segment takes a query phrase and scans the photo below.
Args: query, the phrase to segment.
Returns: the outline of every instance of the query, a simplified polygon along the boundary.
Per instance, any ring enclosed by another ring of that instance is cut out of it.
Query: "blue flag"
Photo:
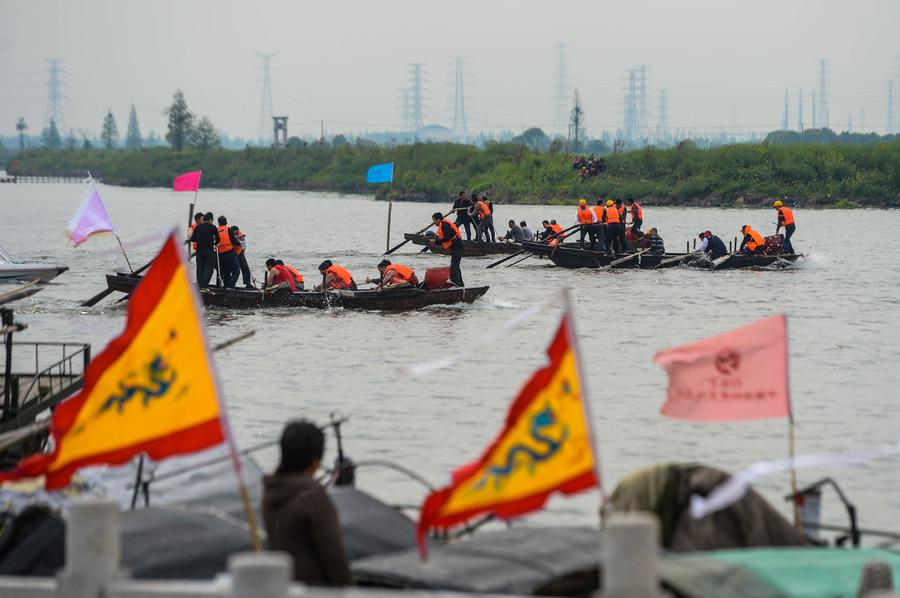
[[[393,163],[386,163],[375,165],[369,168],[367,174],[367,183],[379,183],[392,182],[393,178]]]

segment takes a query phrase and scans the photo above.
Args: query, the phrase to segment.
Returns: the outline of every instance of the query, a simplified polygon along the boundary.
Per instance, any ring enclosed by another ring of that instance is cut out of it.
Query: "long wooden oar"
[[[502,259],[498,260],[492,264],[488,264],[488,268],[492,268],[510,260],[517,256],[525,253],[529,249],[523,249],[510,255],[509,255]],[[514,266],[520,262],[523,262],[535,254],[532,253],[513,263],[508,266]],[[579,228],[581,224],[576,224],[575,226],[571,226],[558,234],[562,235],[568,232],[574,228]],[[551,238],[554,239],[559,236],[555,232]]]
[[[388,255],[392,253],[410,241],[410,239],[407,239],[402,242],[387,251],[386,251],[384,255]],[[433,221],[429,225],[415,233],[417,235],[422,234],[434,225]],[[450,214],[456,210],[452,209],[444,214],[442,218],[446,218]]]
[[[114,289],[108,288],[80,304],[83,307],[91,307],[106,297],[114,291]],[[152,265],[153,261],[152,260],[131,274],[131,276],[137,276],[144,272],[148,268]]]
[[[619,265],[640,257],[640,256],[649,251],[649,247],[648,249],[644,249],[621,258],[612,261],[608,264],[608,268],[613,268]]]
[[[670,258],[665,259],[660,261],[654,268],[655,269],[666,266],[673,263],[679,263],[693,256],[698,256],[700,252],[699,250],[688,254],[683,254],[676,257]]]

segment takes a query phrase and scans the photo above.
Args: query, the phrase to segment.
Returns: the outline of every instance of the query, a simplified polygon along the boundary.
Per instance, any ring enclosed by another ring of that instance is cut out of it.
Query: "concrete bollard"
[[[879,591],[890,591],[894,589],[892,570],[888,562],[880,560],[870,560],[863,565],[863,567],[857,591],[857,598],[865,598],[874,592]]]
[[[602,530],[601,553],[602,577],[602,590],[600,594],[603,598],[656,598],[660,596],[658,576],[658,558],[660,547],[660,538],[659,525],[655,515],[643,512],[612,513],[608,519],[606,527]]]
[[[57,575],[57,597],[62,598],[98,598],[109,581],[119,576],[120,548],[119,507],[116,502],[108,500],[74,498],[69,502],[66,526],[65,543],[66,565]]]
[[[288,554],[280,552],[245,552],[232,555],[228,561],[228,568],[231,575],[231,598],[286,598],[292,575],[292,563]]]

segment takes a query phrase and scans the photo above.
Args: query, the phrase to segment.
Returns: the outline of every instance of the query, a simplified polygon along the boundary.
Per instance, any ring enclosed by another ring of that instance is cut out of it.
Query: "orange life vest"
[[[587,206],[579,206],[578,213],[578,219],[579,223],[584,224],[588,224],[593,223],[595,219],[594,214]]]
[[[245,236],[239,229],[234,233],[235,238],[236,238],[241,242]],[[238,256],[244,252],[244,248],[242,244],[238,244],[235,248],[235,250]]]
[[[415,276],[415,274],[413,270],[406,266],[398,264],[391,264],[385,268],[385,274],[390,271],[396,272],[393,279],[394,282],[411,282]]]
[[[349,288],[352,286],[353,280],[349,271],[342,267],[337,265],[332,265],[325,272],[326,276],[329,274],[333,274],[337,280],[333,282],[331,288],[338,289]]]
[[[794,217],[793,212],[790,208],[784,207],[779,207],[778,210],[784,225],[789,225],[794,224],[795,220]]]
[[[190,225],[188,236],[191,237],[197,225],[196,221]],[[196,252],[197,247],[197,243],[196,242],[192,242],[192,250]]]
[[[476,205],[476,210],[480,218],[485,218],[491,214],[490,210],[487,204],[481,200],[478,200],[475,205]]]
[[[448,220],[442,219],[437,228],[437,238],[441,245],[445,249],[449,249],[455,239],[461,239],[460,231],[456,225]],[[448,224],[454,232],[454,236],[444,241],[443,234],[443,225],[444,223]]]
[[[626,218],[626,209],[624,205],[617,207],[620,217],[620,222],[624,222]]]
[[[745,228],[745,235],[747,235],[751,238],[746,242],[746,247],[751,251],[753,251],[759,247],[764,245],[764,240],[760,234],[760,233],[749,227]]]
[[[304,279],[302,275],[295,269],[291,266],[286,264],[283,267],[292,275],[294,280],[298,283],[304,283]]]
[[[231,242],[229,234],[229,228],[226,224],[221,226],[217,227],[219,234],[219,242],[217,250],[220,254],[233,250],[234,246]]]
[[[290,271],[285,266],[275,265],[272,269],[275,274],[270,274],[271,278],[269,281],[270,284],[275,284],[283,282],[287,282],[292,292],[296,290],[296,285],[293,277]]]
[[[604,207],[601,205],[597,205],[593,207],[593,209],[596,219],[597,222],[601,222],[603,217],[604,211]]]
[[[643,215],[642,208],[638,202],[634,202],[631,208],[632,214],[632,219],[635,220],[635,219],[643,221]]]
[[[621,221],[619,211],[613,206],[609,206],[605,208],[606,223],[618,223]]]

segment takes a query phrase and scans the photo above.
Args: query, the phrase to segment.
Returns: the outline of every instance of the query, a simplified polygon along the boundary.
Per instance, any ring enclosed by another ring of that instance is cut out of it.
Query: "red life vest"
[[[238,229],[234,234],[235,238],[242,242],[245,235]],[[243,245],[239,243],[234,249],[239,257],[244,251]]]
[[[594,214],[587,206],[579,206],[577,217],[580,224],[588,224],[593,223],[595,219]]]
[[[188,236],[191,237],[197,225],[196,221],[190,225]],[[196,252],[197,247],[197,243],[196,242],[192,242],[192,250]]]
[[[442,219],[437,228],[437,238],[441,245],[445,249],[449,249],[455,239],[461,239],[460,231],[456,225],[448,220]],[[443,224],[447,223],[454,232],[454,236],[444,241],[443,234]]]
[[[475,205],[476,205],[476,210],[480,218],[484,218],[490,215],[491,212],[487,204],[481,200],[478,200]]]
[[[605,209],[606,223],[620,223],[620,215],[618,210],[613,206],[609,206]]]
[[[789,225],[794,224],[795,220],[794,218],[793,211],[789,208],[785,207],[777,208],[784,225]]]
[[[225,253],[234,249],[234,247],[230,239],[228,225],[223,225],[218,227],[217,227],[219,234],[219,243],[217,249],[218,253]]]
[[[296,285],[293,277],[290,272],[286,267],[279,265],[274,265],[269,274],[269,284],[276,284],[284,282],[289,283],[289,287],[292,292],[296,290]]]
[[[325,272],[326,276],[331,273],[337,279],[331,283],[331,288],[338,289],[350,288],[352,286],[353,280],[349,271],[342,267],[337,265],[331,265]]]
[[[415,275],[413,270],[406,266],[398,264],[391,264],[385,268],[385,274],[392,270],[395,274],[392,280],[394,283],[403,282],[412,282]]]

